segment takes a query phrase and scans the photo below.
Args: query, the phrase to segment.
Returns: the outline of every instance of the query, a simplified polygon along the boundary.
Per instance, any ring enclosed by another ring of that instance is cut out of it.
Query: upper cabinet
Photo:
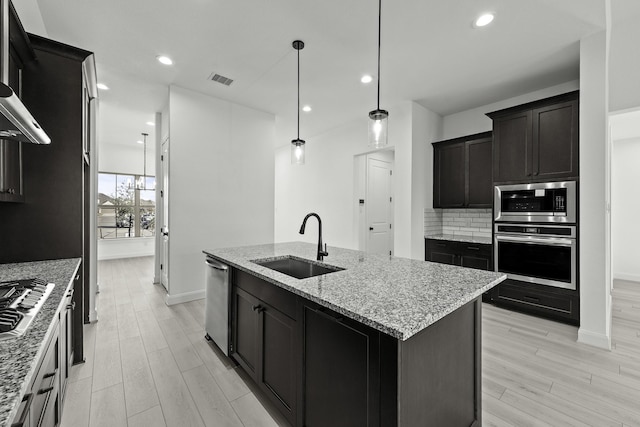
[[[493,182],[498,183],[506,183],[536,181],[548,181],[578,177],[578,119],[579,91],[566,94],[487,114],[493,121]]]
[[[28,38],[19,20],[13,5],[9,2],[8,26],[0,25],[0,52],[7,52],[0,54],[1,67],[6,67],[6,73],[0,73],[0,80],[11,87],[19,98],[22,94],[22,71],[26,63],[34,59],[35,55]],[[0,202],[24,202],[22,154],[22,142],[0,139]],[[9,123],[7,119],[0,115],[0,122]],[[0,126],[3,130],[12,127]]]
[[[488,208],[492,206],[492,169],[491,165],[492,153],[492,136],[491,131],[464,137],[433,143],[434,155],[434,189],[433,208]]]

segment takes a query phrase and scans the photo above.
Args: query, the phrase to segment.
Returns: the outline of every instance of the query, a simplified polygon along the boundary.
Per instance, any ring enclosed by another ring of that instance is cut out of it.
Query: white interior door
[[[367,238],[367,252],[393,255],[393,224],[392,167],[392,162],[373,158],[367,156],[366,211],[366,226],[368,227]]]
[[[163,213],[162,216],[162,226],[161,230],[162,236],[162,247],[161,264],[161,283],[168,292],[169,285],[168,275],[169,265],[169,227],[168,229],[169,210],[169,139],[166,139],[162,145],[162,154],[161,158],[162,172],[161,208]]]

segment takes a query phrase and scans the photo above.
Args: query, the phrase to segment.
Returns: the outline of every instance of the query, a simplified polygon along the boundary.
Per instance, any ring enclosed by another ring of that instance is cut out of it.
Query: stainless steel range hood
[[[22,102],[14,92],[8,85],[9,81],[9,26],[10,0],[0,0],[0,109],[0,113],[9,121],[0,120],[0,139],[9,140],[13,140],[38,144],[50,144],[52,141],[29,112]]]

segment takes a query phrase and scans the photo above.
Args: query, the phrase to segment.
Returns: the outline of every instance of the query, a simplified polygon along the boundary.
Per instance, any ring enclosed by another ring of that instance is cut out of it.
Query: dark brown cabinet
[[[489,291],[492,303],[499,306],[575,325],[579,325],[579,295],[577,291],[507,279]]]
[[[5,140],[0,139],[0,202],[25,202],[24,194],[22,156],[22,142]],[[9,10],[9,39],[8,74],[6,83],[11,87],[18,97],[22,97],[22,72],[26,62],[31,61],[35,57],[34,52],[29,43],[28,38],[18,18],[14,7],[10,3]],[[14,127],[4,116],[0,115],[0,128],[5,129],[13,129]]]
[[[298,384],[300,377],[298,329],[296,319],[296,297],[268,283],[235,269],[232,275],[234,283],[232,311],[233,315],[231,355],[244,369],[293,425],[295,424],[298,404]]]
[[[314,304],[304,304],[304,393],[305,397],[303,426],[328,426],[363,427],[380,425],[380,387],[379,332]]]
[[[433,143],[434,155],[434,193],[433,208],[484,208],[492,206],[492,141],[491,131],[459,138]]]
[[[483,244],[434,239],[425,239],[425,260],[428,261],[460,266],[490,271],[493,270],[492,251],[492,245],[488,244]]]
[[[553,180],[578,177],[578,141],[579,94],[577,91],[487,114],[493,121],[493,182],[504,183]]]

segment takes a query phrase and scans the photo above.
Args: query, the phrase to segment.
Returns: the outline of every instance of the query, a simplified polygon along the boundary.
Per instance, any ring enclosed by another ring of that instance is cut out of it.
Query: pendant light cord
[[[297,75],[298,79],[297,90],[297,138],[299,141],[300,119],[300,59],[299,57],[300,53],[300,49],[298,49],[297,52]]]
[[[380,107],[380,61],[381,39],[381,4],[382,0],[379,0],[379,17],[378,26],[379,24],[378,31],[378,58],[377,71],[378,77],[377,86],[377,108],[379,111]]]

